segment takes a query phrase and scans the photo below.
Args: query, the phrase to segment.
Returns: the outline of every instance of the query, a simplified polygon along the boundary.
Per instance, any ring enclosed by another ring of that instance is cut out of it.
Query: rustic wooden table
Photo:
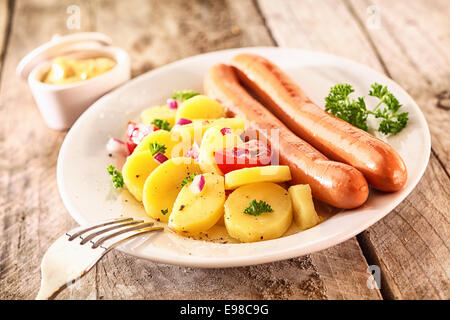
[[[321,0],[317,1],[295,0],[280,1],[268,0],[171,1],[141,0],[116,1],[44,0],[0,0],[0,205],[0,299],[32,299],[37,292],[40,282],[39,264],[45,251],[57,236],[76,225],[64,207],[58,193],[55,169],[58,151],[66,133],[49,130],[41,118],[26,83],[16,76],[15,67],[24,55],[56,33],[64,34],[80,31],[99,31],[107,34],[131,55],[133,76],[182,58],[204,52],[243,46],[272,46],[295,47],[328,52],[361,62],[389,76],[406,89],[421,107],[427,119],[432,134],[432,151],[429,165],[422,180],[410,196],[385,218],[354,238],[327,250],[295,259],[255,266],[226,269],[195,269],[152,263],[113,250],[85,277],[57,298],[64,299],[289,299],[450,299],[449,203],[450,132],[450,3],[446,0],[397,0]],[[381,290],[367,288],[368,265],[378,265],[381,269],[382,283]],[[69,5],[76,5],[80,10],[80,29],[69,30],[74,24],[67,23],[71,13]]]

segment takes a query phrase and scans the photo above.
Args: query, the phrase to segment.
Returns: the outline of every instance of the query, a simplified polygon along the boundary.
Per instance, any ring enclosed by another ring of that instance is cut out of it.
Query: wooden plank
[[[403,299],[450,299],[450,252],[449,247],[450,223],[450,204],[449,200],[450,180],[448,175],[450,162],[450,142],[447,135],[450,131],[449,110],[441,106],[442,100],[447,97],[450,86],[450,24],[450,8],[447,1],[434,0],[429,2],[419,1],[372,1],[381,14],[381,29],[366,29],[369,38],[375,44],[390,76],[407,90],[417,102],[424,112],[431,131],[433,152],[429,166],[417,189],[390,215],[361,236],[361,240],[373,250],[371,254],[378,257],[384,271],[389,273],[391,279],[389,288],[385,294],[392,298]],[[352,1],[349,8],[359,19],[363,20],[365,5],[360,1]]]
[[[87,12],[89,6],[79,1],[28,1],[16,1],[10,37],[7,48],[0,86],[0,151],[2,155],[0,160],[0,296],[4,299],[33,299],[40,285],[40,261],[47,248],[60,234],[76,225],[65,209],[60,199],[56,183],[56,161],[59,149],[65,134],[53,131],[46,127],[34,103],[27,83],[16,76],[15,69],[20,59],[35,47],[50,40],[54,33],[67,33],[77,31],[68,30],[66,24],[67,15],[66,10],[69,5],[78,5],[83,12]],[[89,26],[89,15],[82,16],[80,31],[86,30]],[[78,297],[83,298],[83,289]]]
[[[268,0],[258,0],[259,6],[277,44],[282,47],[289,47],[321,51],[349,58],[356,61],[367,65],[379,71],[383,71],[382,66],[378,60],[376,54],[372,49],[364,34],[359,28],[358,22],[357,22],[341,0],[337,1],[333,0],[323,0],[319,1],[307,0],[298,1],[294,0],[286,0],[280,3]]]
[[[6,48],[6,44],[7,34],[9,23],[9,17],[10,9],[8,6],[8,1],[4,0],[3,0],[1,1],[0,2],[0,74],[2,68],[4,52],[4,48]]]
[[[346,57],[367,65],[382,72],[382,68],[375,54],[370,45],[366,40],[364,34],[358,30],[358,24],[343,4],[341,0],[323,0],[319,1],[307,0],[298,1],[296,0],[286,0],[279,3],[268,0],[259,0],[258,3],[265,20],[271,31],[274,39],[279,46],[321,51],[337,55]]]
[[[427,120],[432,136],[432,143],[433,151],[445,168],[448,174],[450,170],[450,140],[447,135],[450,130],[450,57],[449,53],[450,47],[450,7],[447,0],[417,1],[397,1],[381,0],[379,1],[351,1],[348,6],[351,12],[360,23],[370,42],[376,45],[379,57],[385,66],[385,72],[409,92],[421,108]],[[380,28],[367,28],[365,22],[367,18],[366,8],[372,4],[380,13]]]
[[[127,49],[130,54],[133,66],[133,75],[137,75],[158,66],[186,57],[206,52],[242,46],[272,45],[269,35],[252,2],[252,1],[222,1],[205,2],[197,1],[152,1],[148,2],[136,1],[117,2],[113,1],[101,1],[95,10],[98,31],[106,33],[111,36],[114,42]],[[120,16],[120,24],[116,23],[116,18]],[[130,13],[124,16],[122,12]]]
[[[449,66],[441,52],[449,52],[448,33],[448,14],[441,14],[449,8],[438,1],[432,3],[442,9],[441,13],[428,7],[428,3],[399,1],[374,1],[381,9],[382,25],[387,24],[383,30],[366,28],[367,9],[372,2],[355,1],[350,4],[343,1],[287,1],[276,4],[269,0],[260,0],[259,5],[277,43],[282,46],[297,47],[330,52],[358,61],[387,74],[409,91],[425,112],[433,138],[433,153],[426,173],[414,192],[392,213],[360,236],[364,252],[369,258],[369,262],[380,265],[383,276],[383,296],[389,298],[449,298],[449,263],[450,259],[448,247],[449,213],[448,192],[450,184],[446,170],[448,166],[448,111],[437,107],[436,94],[449,87]],[[416,34],[420,28],[431,31],[428,39],[424,40]],[[411,22],[411,17],[419,18],[421,28],[418,22]],[[425,42],[430,42],[434,46],[425,48]],[[410,25],[415,26],[405,34]],[[436,69],[441,70],[434,76]],[[295,30],[302,30],[294,35]]]
[[[17,1],[13,19],[12,32],[6,56],[0,91],[0,150],[4,156],[0,160],[0,281],[0,297],[7,299],[33,298],[39,287],[39,264],[44,252],[56,237],[75,225],[60,201],[56,185],[55,168],[58,151],[65,133],[54,132],[46,128],[33,102],[26,83],[15,77],[15,68],[20,58],[33,48],[49,39],[54,32],[66,33],[67,6],[74,4],[81,8],[81,30],[98,30],[112,36],[114,43],[129,51],[132,58],[133,75],[137,75],[160,65],[197,53],[239,46],[272,45],[272,40],[252,1],[192,1],[187,4],[183,1],[101,1],[90,3],[83,1]],[[158,264],[134,258],[117,251],[110,252],[92,272],[60,295],[60,299],[124,299],[175,298],[190,299],[209,298],[340,299],[380,299],[379,291],[366,288],[367,265],[355,237],[343,244],[310,256],[257,266],[226,269],[205,269],[187,268]],[[17,131],[17,123],[27,124]]]
[[[309,256],[272,263],[247,267],[220,269],[210,269],[188,268],[151,263],[130,257],[117,252],[113,255],[109,255],[97,268],[98,287],[97,292],[98,298],[119,299],[266,299],[339,299],[348,298],[359,299],[369,297],[365,288],[354,283],[366,282],[368,275],[362,265],[354,262],[361,259],[360,249],[356,242],[348,241],[326,252]],[[352,278],[345,281],[336,274],[343,272],[346,267],[351,269]],[[125,272],[113,272],[115,264],[121,266]],[[378,298],[375,294],[370,298]],[[326,266],[328,272],[324,272]]]
[[[379,265],[385,278],[386,287],[383,292],[387,298],[402,299],[449,299],[450,295],[449,281],[450,277],[450,230],[449,226],[450,200],[450,183],[442,167],[435,157],[432,157],[429,165],[419,185],[406,200],[401,203],[394,211],[368,230],[360,235],[361,243],[366,252],[375,257],[375,263]]]

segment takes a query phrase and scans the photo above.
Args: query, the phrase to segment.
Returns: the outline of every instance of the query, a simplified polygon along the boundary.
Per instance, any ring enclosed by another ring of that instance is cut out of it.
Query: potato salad
[[[288,166],[279,164],[274,142],[266,141],[253,131],[245,120],[237,117],[227,117],[227,110],[220,102],[194,91],[178,91],[164,105],[151,107],[142,111],[139,122],[129,121],[124,140],[111,138],[107,144],[108,153],[123,156],[123,166],[108,165],[107,172],[111,175],[113,188],[125,188],[141,203],[149,217],[167,224],[171,231],[182,236],[192,236],[209,230],[217,224],[223,225],[230,236],[240,242],[251,242],[268,240],[282,237],[294,222],[301,231],[310,228],[322,221],[315,209],[309,185],[288,185],[292,174]]]

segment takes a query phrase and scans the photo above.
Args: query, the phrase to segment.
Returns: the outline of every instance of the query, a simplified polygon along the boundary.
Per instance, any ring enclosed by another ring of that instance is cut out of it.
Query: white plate
[[[136,201],[125,202],[123,194],[112,189],[110,177],[106,174],[106,167],[111,161],[104,149],[109,136],[123,137],[128,120],[137,118],[141,110],[149,106],[161,104],[176,90],[189,89],[201,91],[203,77],[208,68],[216,63],[229,61],[237,52],[250,52],[262,55],[273,61],[291,76],[317,104],[322,105],[330,87],[340,82],[352,83],[358,95],[367,95],[371,83],[376,82],[387,85],[403,105],[410,118],[408,125],[402,132],[387,140],[400,154],[406,163],[408,171],[408,180],[403,190],[395,193],[372,192],[366,204],[357,209],[340,212],[314,228],[278,239],[247,244],[222,244],[184,238],[169,232],[151,234],[129,242],[119,247],[123,252],[154,261],[179,265],[201,267],[225,267],[258,264],[300,256],[330,247],[346,240],[361,232],[382,218],[397,206],[416,186],[424,172],[430,156],[430,135],[424,116],[412,98],[395,82],[367,67],[349,60],[326,54],[302,50],[267,47],[226,50],[205,54],[185,59],[154,70],[135,79],[100,99],[81,116],[67,135],[59,154],[57,170],[58,185],[62,199],[73,218],[80,224],[123,216],[146,217],[143,208]]]

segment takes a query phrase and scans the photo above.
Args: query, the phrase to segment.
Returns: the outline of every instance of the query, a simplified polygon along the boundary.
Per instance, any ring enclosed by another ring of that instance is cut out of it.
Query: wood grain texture
[[[432,137],[432,153],[430,163],[421,181],[413,193],[389,215],[359,236],[364,252],[371,263],[380,265],[382,272],[382,291],[385,298],[412,299],[421,299],[425,298],[446,299],[450,297],[449,278],[450,272],[449,229],[449,197],[450,183],[448,175],[449,138],[448,110],[439,106],[438,96],[445,100],[445,92],[449,88],[450,72],[449,56],[442,53],[450,51],[448,10],[449,6],[442,1],[302,1],[286,1],[276,4],[269,0],[260,0],[259,5],[276,42],[281,46],[320,50],[346,57],[365,64],[391,77],[408,91],[421,107],[428,121]],[[374,3],[381,12],[381,29],[370,29],[367,25],[367,8]],[[295,30],[302,30],[293,37]]]
[[[78,4],[83,11],[87,8],[84,4],[76,1],[55,1],[49,8],[49,2],[35,1],[17,1],[15,5],[10,37],[6,52],[0,86],[0,151],[4,155],[0,159],[0,262],[1,299],[28,299],[33,298],[40,283],[39,264],[45,251],[54,239],[64,231],[77,225],[68,215],[60,199],[56,184],[56,161],[59,149],[65,134],[47,129],[33,100],[26,82],[16,76],[15,69],[20,59],[32,49],[49,40],[54,33],[68,33],[66,26],[66,7],[71,4]],[[87,17],[81,25],[81,30],[87,30]]]
[[[440,160],[448,174],[450,167],[450,140],[447,135],[450,130],[450,59],[449,51],[450,47],[450,7],[448,1],[444,0],[418,1],[382,1],[352,1],[348,3],[348,8],[360,23],[369,40],[377,49],[379,59],[383,64],[385,73],[401,85],[406,91],[410,93],[423,111],[428,123],[432,136],[432,147],[435,154]],[[380,28],[367,28],[367,17],[366,8],[372,4],[380,13]]]
[[[168,1],[99,1],[94,8],[96,20],[96,30],[110,35],[114,42],[127,49],[130,54],[133,65],[132,72],[134,76],[161,65],[186,57],[206,52],[243,46],[272,45],[269,35],[258,14],[252,1],[179,1],[170,0]],[[120,23],[115,23],[118,17],[120,17]],[[123,15],[122,12],[128,12],[128,15]]]
[[[6,43],[8,30],[9,22],[10,9],[8,5],[8,1],[6,0],[1,0],[0,3],[0,75],[1,73],[3,62],[4,50],[6,47]]]
[[[390,285],[385,292],[390,298],[405,299],[450,299],[450,251],[449,247],[450,231],[450,180],[448,175],[450,151],[450,140],[447,135],[450,131],[449,110],[440,106],[450,87],[450,22],[447,18],[450,14],[449,2],[440,0],[407,2],[403,1],[388,2],[384,0],[371,2],[381,13],[381,29],[366,28],[370,41],[376,45],[381,60],[385,66],[385,72],[409,92],[421,108],[428,122],[432,138],[432,154],[428,168],[420,183],[413,193],[388,216],[360,236],[363,243],[370,243],[385,273],[391,278]],[[362,20],[365,7],[362,1],[352,1],[349,9]]]
[[[81,29],[70,31],[100,31],[109,34],[115,43],[130,52],[134,76],[174,60],[198,53],[232,47],[262,45],[273,45],[272,40],[253,1],[191,1],[188,6],[185,1],[55,1],[16,1],[11,31],[0,86],[0,151],[3,155],[0,162],[0,299],[31,299],[36,294],[40,282],[39,263],[45,251],[58,236],[75,225],[61,202],[57,189],[55,168],[58,151],[65,134],[47,129],[41,118],[25,82],[15,76],[15,68],[21,57],[38,45],[49,40],[54,33],[66,34],[67,5],[78,5],[81,10]],[[60,299],[198,299],[202,298],[215,299],[225,298],[240,299],[268,298],[281,299],[380,299],[380,291],[367,289],[367,263],[355,238],[335,247],[310,256],[257,266],[227,269],[194,269],[157,264],[131,257],[113,250],[86,276],[60,295]]]

